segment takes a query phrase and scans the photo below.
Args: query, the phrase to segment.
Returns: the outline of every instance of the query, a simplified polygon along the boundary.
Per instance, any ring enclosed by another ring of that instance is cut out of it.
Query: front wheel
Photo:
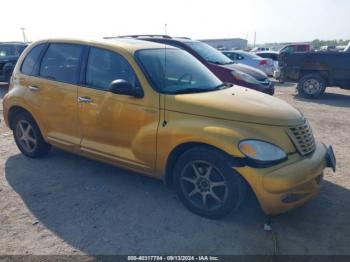
[[[177,193],[179,198],[188,209],[197,214],[209,218],[216,219],[221,218],[238,209],[243,201],[247,185],[241,176],[233,170],[229,164],[225,155],[217,150],[205,147],[197,147],[189,150],[179,157],[174,169],[174,180]]]
[[[297,89],[298,89],[299,95],[305,98],[314,99],[319,98],[324,92],[326,88],[326,83],[324,79],[320,76],[316,74],[309,74],[305,76],[299,81]]]

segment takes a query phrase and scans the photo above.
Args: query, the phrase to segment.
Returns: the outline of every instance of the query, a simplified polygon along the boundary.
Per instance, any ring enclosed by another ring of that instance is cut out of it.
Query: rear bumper
[[[316,195],[319,191],[323,176],[323,172],[326,167],[332,167],[329,161],[330,155],[331,154],[324,144],[318,143],[317,142],[315,151],[312,155],[305,157],[291,157],[287,163],[281,164],[278,168],[258,169],[248,168],[248,170],[238,171],[248,180],[260,203],[262,208],[266,214],[275,214],[282,213],[302,205]],[[255,178],[255,182],[251,180]],[[249,172],[246,177],[246,172]]]

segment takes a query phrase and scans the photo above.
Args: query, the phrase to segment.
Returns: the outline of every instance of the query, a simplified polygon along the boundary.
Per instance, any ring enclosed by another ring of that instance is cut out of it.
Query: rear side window
[[[90,49],[86,72],[86,83],[88,86],[103,90],[108,90],[110,84],[113,80],[122,79],[128,81],[135,88],[139,87],[137,78],[133,70],[127,61],[120,55],[114,52],[103,49],[93,47]]]
[[[27,54],[22,64],[21,71],[24,74],[29,75],[33,75],[35,74],[34,70],[35,72],[34,68],[37,63],[41,53],[44,49],[46,45],[44,44],[40,44],[36,46]]]
[[[50,79],[62,82],[73,84],[77,84],[79,78],[80,68],[79,64],[82,51],[82,46],[73,44],[62,44],[58,43],[56,44],[50,44],[50,45],[42,60],[40,70],[40,76]]]

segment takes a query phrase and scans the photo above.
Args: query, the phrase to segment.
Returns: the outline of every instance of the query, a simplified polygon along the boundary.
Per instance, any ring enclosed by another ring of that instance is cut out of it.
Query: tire
[[[177,161],[174,168],[173,175],[175,188],[178,196],[181,201],[189,210],[198,215],[212,219],[217,219],[222,218],[234,211],[237,211],[243,202],[247,186],[245,180],[237,173],[231,167],[228,162],[227,156],[217,150],[204,146],[200,146],[189,150],[182,154]]]
[[[308,74],[301,78],[299,82],[297,87],[299,95],[302,97],[310,99],[316,99],[320,97],[325,91],[326,87],[326,82],[320,75],[314,74]]]
[[[16,144],[20,151],[26,156],[32,158],[39,158],[47,155],[51,148],[50,144],[46,143],[42,136],[41,132],[33,118],[29,114],[25,112],[21,112],[14,117],[13,122],[13,133]]]

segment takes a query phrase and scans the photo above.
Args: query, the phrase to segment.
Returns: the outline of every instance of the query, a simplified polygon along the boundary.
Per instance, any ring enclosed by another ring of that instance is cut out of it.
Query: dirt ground
[[[37,160],[29,159],[20,154],[14,143],[11,132],[4,124],[2,117],[2,102],[0,109],[0,255],[21,254],[203,254],[350,254],[350,138],[350,91],[330,87],[322,99],[311,101],[297,98],[293,84],[278,85],[276,96],[299,108],[310,121],[317,139],[334,146],[337,158],[338,165],[336,174],[327,171],[321,192],[316,198],[301,208],[282,215],[272,217],[272,231],[264,231],[263,226],[266,218],[252,195],[245,202],[241,212],[218,221],[214,221],[199,217],[187,211],[177,199],[174,193],[170,191],[159,181],[138,175],[104,164],[55,149],[44,159]],[[0,96],[1,100],[7,90],[5,86],[0,86]]]

